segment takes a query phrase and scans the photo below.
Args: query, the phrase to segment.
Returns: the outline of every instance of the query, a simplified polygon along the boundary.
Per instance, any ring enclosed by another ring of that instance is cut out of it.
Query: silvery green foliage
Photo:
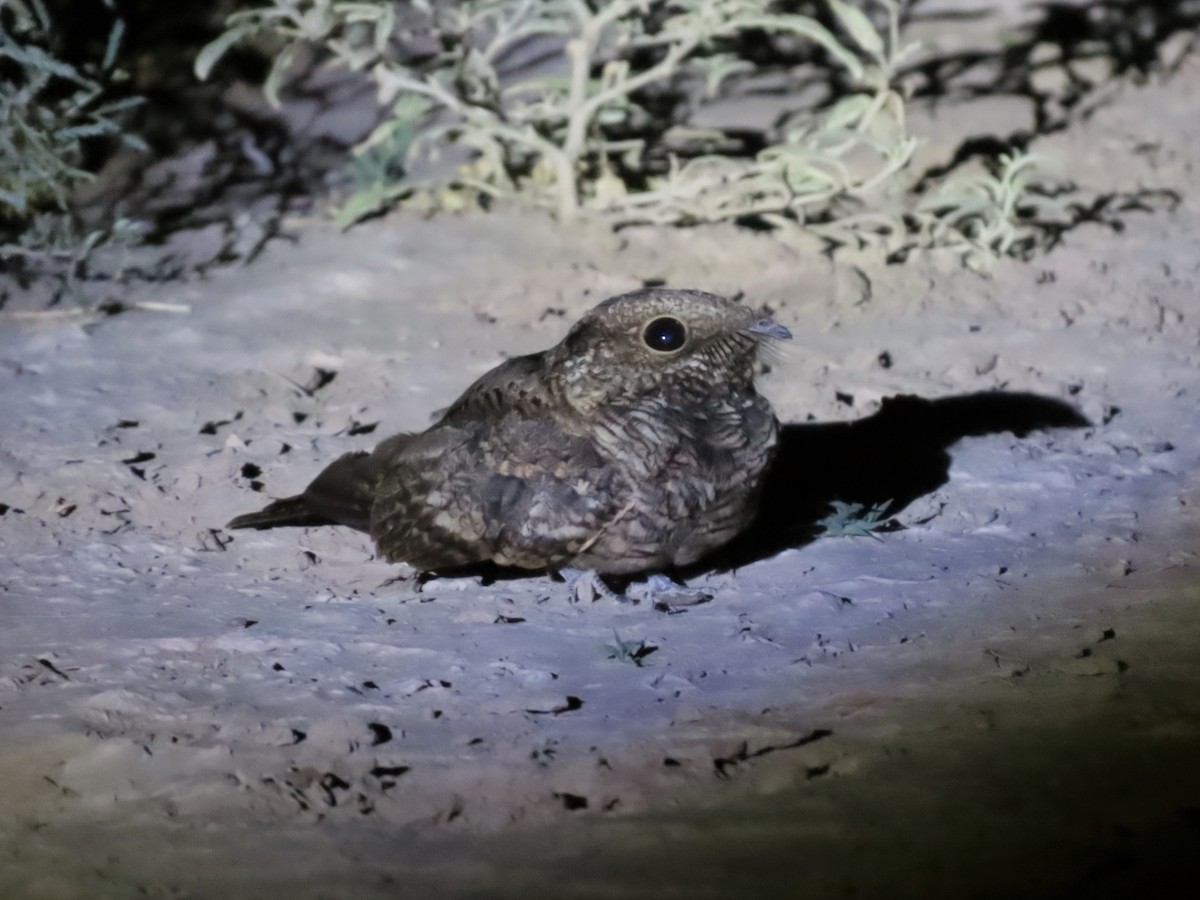
[[[202,78],[231,47],[247,38],[260,41],[274,57],[263,90],[274,103],[289,69],[310,45],[337,64],[368,73],[392,115],[359,148],[358,187],[342,214],[347,223],[399,197],[453,207],[484,198],[514,198],[548,208],[565,221],[586,211],[619,224],[687,224],[756,217],[788,228],[828,209],[833,201],[863,194],[888,181],[908,163],[917,142],[905,132],[903,99],[893,86],[894,74],[909,49],[900,44],[896,0],[871,0],[867,7],[884,25],[882,35],[865,11],[840,0],[826,0],[836,33],[812,17],[792,12],[770,0],[468,0],[452,2],[368,0],[275,0],[229,17],[226,31],[199,54],[195,69]],[[845,94],[820,110],[794,109],[766,134],[765,147],[754,153],[730,149],[731,136],[718,127],[697,127],[697,114],[733,91],[756,68],[745,56],[749,40],[801,42],[819,51],[838,74]],[[420,161],[454,155],[467,160],[447,177],[419,180],[409,175]],[[665,104],[674,111],[674,120],[663,124],[658,113]]]
[[[1000,155],[991,171],[961,174],[944,182],[918,205],[914,213],[918,237],[929,247],[949,248],[958,252],[967,266],[979,270],[986,269],[992,260],[1001,256],[1028,257],[1041,239],[1048,224],[1070,224],[1074,214],[1069,203],[1074,194],[1067,185],[1046,172],[1045,159],[1035,154]]]
[[[900,259],[914,254],[934,252],[954,254],[964,266],[981,273],[988,271],[996,260],[1003,257],[1026,259],[1049,248],[1058,235],[1089,216],[1089,209],[1105,202],[1102,198],[1090,198],[1068,181],[1053,174],[1055,164],[1040,154],[1014,152],[955,169],[919,198],[906,197],[889,209],[868,210],[811,226],[811,230],[833,245],[879,246]],[[1113,194],[1111,200],[1125,195]]]
[[[615,641],[611,644],[606,644],[604,648],[607,652],[607,658],[629,663],[637,667],[643,667],[645,658],[658,649],[656,646],[649,644],[644,640],[635,641],[622,639],[614,628],[613,635]]]
[[[888,510],[892,504],[891,499],[873,505],[869,508],[859,503],[848,503],[835,499],[831,504],[832,512],[815,523],[822,528],[821,534],[828,537],[849,536],[865,536],[876,537],[873,532],[886,523]]]
[[[123,28],[118,18],[108,37],[103,58],[88,72],[55,57],[55,28],[41,0],[0,0],[0,55],[12,75],[0,81],[0,257],[8,268],[57,275],[69,286],[77,270],[94,248],[128,225],[120,221],[111,228],[80,234],[70,215],[69,202],[73,189],[93,176],[82,168],[83,142],[94,137],[112,137],[140,147],[140,140],[122,130],[122,115],[140,101],[135,98],[112,100],[106,96],[106,82],[113,74]],[[96,0],[110,7],[112,0]]]

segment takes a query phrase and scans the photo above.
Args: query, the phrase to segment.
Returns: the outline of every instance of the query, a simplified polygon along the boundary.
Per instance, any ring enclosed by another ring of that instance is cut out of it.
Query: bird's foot
[[[571,602],[592,602],[602,599],[625,603],[635,602],[628,597],[611,589],[602,579],[598,573],[592,570],[565,568],[557,573],[563,578],[567,585],[568,593]]]
[[[687,587],[662,574],[654,574],[641,583],[628,587],[627,592],[630,599],[648,603],[660,611],[669,612],[682,608],[699,605],[712,601],[714,594],[700,589]]]
[[[601,600],[638,604],[644,602],[663,612],[672,612],[712,601],[714,595],[710,592],[685,586],[662,574],[651,575],[644,581],[629,585],[624,593],[616,591],[607,585],[599,574],[592,570],[565,568],[557,573],[566,581],[570,602],[593,602]]]

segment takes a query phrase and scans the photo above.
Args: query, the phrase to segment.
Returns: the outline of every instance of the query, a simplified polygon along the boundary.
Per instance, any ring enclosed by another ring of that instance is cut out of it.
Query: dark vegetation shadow
[[[1054,0],[1029,7],[1025,22],[1000,36],[996,46],[927,56],[903,73],[912,85],[914,98],[963,100],[991,96],[1020,96],[1031,100],[1034,112],[1032,130],[1008,136],[1008,144],[1022,149],[1032,137],[1065,129],[1073,115],[1090,113],[1099,92],[1120,77],[1142,82],[1154,71],[1174,71],[1186,53],[1200,46],[1200,2],[1196,0],[1159,0],[1152,2],[1109,0],[1081,4]],[[985,19],[992,14],[986,9],[964,11],[942,7],[927,11],[921,2],[910,5],[903,23],[952,23],[969,18]],[[1168,59],[1165,54],[1166,43],[1179,34],[1191,36],[1187,48]]]
[[[686,576],[736,568],[811,542],[821,531],[818,521],[830,513],[833,501],[861,504],[864,508],[885,504],[889,517],[947,482],[951,459],[948,448],[964,437],[1010,432],[1019,437],[1038,429],[1087,427],[1090,422],[1066,402],[1029,393],[985,392],[930,400],[906,394],[885,399],[877,413],[850,423],[785,424],[776,461],[768,473],[759,514],[750,527],[726,547],[682,574]]]
[[[346,165],[350,149],[373,126],[374,91],[365,76],[320,77],[315,64],[298,65],[285,93],[290,105],[273,110],[258,92],[270,60],[250,46],[235,46],[207,81],[198,81],[192,68],[200,48],[223,32],[225,16],[247,5],[231,0],[202,4],[163,4],[153,0],[124,0],[118,5],[47,0],[46,8],[62,34],[56,51],[64,61],[84,68],[104,54],[106,41],[116,21],[122,24],[119,59],[127,77],[109,87],[115,99],[142,98],[129,114],[125,129],[145,142],[145,150],[127,146],[106,135],[84,140],[82,166],[98,174],[71,197],[72,214],[86,234],[119,219],[138,222],[138,245],[150,250],[131,257],[88,256],[79,262],[75,277],[89,284],[102,312],[121,312],[121,286],[128,283],[175,280],[204,274],[211,266],[252,261],[270,240],[284,235],[285,216],[310,210]],[[56,278],[56,268],[26,266],[22,287]],[[366,115],[343,115],[346,108],[366,109]]]
[[[1029,126],[1009,132],[966,135],[949,158],[923,172],[913,188],[919,194],[972,158],[994,163],[1002,155],[1029,151],[1034,139],[1063,130],[1105,105],[1112,96],[1111,88],[1121,80],[1143,84],[1153,73],[1169,77],[1178,71],[1185,57],[1200,49],[1200,0],[1158,0],[1153,3],[1113,0],[1079,4],[1052,0],[1029,8],[1027,20],[999,37],[994,46],[929,55],[908,68],[901,76],[915,102],[939,103],[1005,96],[1029,99],[1033,111]],[[1171,210],[1181,199],[1176,191],[1142,189],[1097,194],[1087,205],[1073,208],[1072,221],[1048,227],[1044,250],[1055,246],[1063,233],[1082,223],[1099,223],[1120,232],[1125,212]],[[908,8],[904,23],[938,23],[990,16],[989,10],[966,11],[943,8],[926,11],[919,1]],[[1135,151],[1150,154],[1157,146],[1148,141]]]
[[[916,61],[901,67],[897,75],[912,100],[934,103],[1002,96],[1027,98],[1033,106],[1032,127],[1009,135],[991,134],[966,138],[960,152],[966,157],[1026,148],[1032,138],[1061,130],[1102,103],[1107,89],[1120,79],[1143,83],[1153,74],[1173,75],[1187,55],[1200,49],[1200,0],[1102,0],[1086,3],[1052,0],[1028,6],[1021,11],[1022,19],[1011,27],[1003,25],[993,7],[927,3],[917,0],[905,5],[900,17],[900,44],[912,26],[943,28],[949,33],[969,22],[985,24],[991,39],[975,41],[965,49],[921,52]],[[760,69],[809,79],[803,84],[785,81],[765,89],[766,93],[794,91],[799,87],[820,91],[820,104],[831,105],[856,88],[841,67],[819,48],[803,42],[767,40],[764,33],[748,32],[744,40],[754,48],[741,50]],[[849,47],[855,44],[823,0],[784,0],[779,7],[815,18]]]
[[[1051,0],[1023,9],[1024,20],[1013,28],[996,29],[992,44],[925,55],[898,75],[914,104],[942,105],[996,97],[1028,99],[1032,111],[1027,125],[966,135],[947,157],[916,176],[913,193],[923,195],[969,161],[979,161],[994,173],[1000,170],[1000,156],[1028,153],[1037,139],[1063,130],[1087,118],[1110,101],[1119,82],[1145,83],[1152,75],[1168,78],[1178,72],[1184,59],[1200,49],[1200,0],[1158,0],[1149,3],[1122,0],[1076,3]],[[1181,195],[1173,189],[1120,188],[1090,193],[1086,200],[1069,202],[1066,220],[1039,222],[1040,236],[1014,255],[1047,252],[1057,246],[1063,235],[1081,224],[1101,224],[1118,233],[1124,229],[1127,213],[1170,211],[1178,205]],[[907,7],[901,25],[944,25],[948,30],[960,21],[995,19],[992,9],[930,8],[919,0]],[[1154,154],[1158,144],[1148,141],[1134,149],[1136,153]],[[889,256],[890,262],[904,262],[907,249]]]
[[[1118,0],[1083,3],[1050,0],[1021,9],[1021,20],[1009,26],[994,8],[914,2],[905,5],[900,17],[900,45],[911,43],[905,31],[915,25],[951,33],[963,23],[978,23],[973,41],[964,48],[918,52],[916,61],[900,67],[893,78],[912,106],[930,108],[997,97],[1027,99],[1031,108],[1027,121],[996,123],[994,130],[965,135],[945,157],[914,175],[913,190],[918,196],[928,192],[961,167],[975,160],[997,175],[1002,168],[1001,157],[1028,153],[1036,139],[1065,129],[1107,104],[1120,82],[1144,83],[1150,76],[1169,77],[1179,71],[1184,58],[1200,49],[1200,0],[1160,0],[1148,3]],[[815,44],[752,29],[724,41],[755,66],[754,76],[746,82],[748,94],[786,99],[799,94],[809,97],[814,108],[829,108],[862,88],[831,55]],[[1086,197],[1066,202],[1065,216],[1037,222],[1039,234],[1010,250],[1015,257],[1053,249],[1067,232],[1084,223],[1100,224],[1120,232],[1127,213],[1169,211],[1181,200],[1178,191],[1163,188],[1098,191],[1091,185]],[[781,0],[777,8],[815,18],[847,47],[856,43],[824,0]],[[733,135],[742,145],[730,155],[747,156],[780,139],[791,116],[785,112],[765,131],[750,129]],[[809,224],[832,223],[859,206],[854,198],[843,198],[827,210],[813,211]],[[771,222],[750,215],[738,223],[753,229],[773,230]],[[1067,191],[1074,187],[1061,179],[1056,186],[1031,188],[1033,193]],[[902,263],[911,246],[892,252],[888,262]],[[1136,153],[1153,153],[1158,145],[1149,140],[1135,149]],[[828,238],[827,254],[837,250],[844,238]],[[874,15],[874,25],[882,31],[885,27],[883,15]],[[881,12],[868,4],[864,11],[869,15]],[[1023,217],[1035,214],[1031,208],[1018,210]]]
[[[272,109],[257,89],[267,74],[269,59],[253,46],[235,46],[205,82],[197,80],[192,67],[200,48],[223,32],[225,15],[247,6],[234,0],[172,8],[150,0],[129,0],[122,6],[128,21],[129,49],[151,59],[154,67],[134,87],[147,101],[138,129],[152,145],[157,165],[137,172],[128,192],[130,211],[151,224],[146,243],[162,244],[179,231],[217,230],[223,238],[194,264],[201,273],[208,263],[251,262],[267,241],[280,234],[282,218],[291,212],[308,212],[349,157],[350,148],[375,124],[369,116],[345,116],[335,123],[337,110],[355,106],[373,111],[373,89],[365,77],[320,78],[312,60],[297,65],[288,82],[284,109]]]

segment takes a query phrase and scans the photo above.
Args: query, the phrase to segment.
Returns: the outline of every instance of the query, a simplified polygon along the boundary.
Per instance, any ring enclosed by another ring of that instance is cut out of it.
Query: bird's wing
[[[513,413],[530,417],[538,417],[550,402],[543,377],[546,352],[511,358],[485,374],[465,390],[440,418],[438,424],[457,425],[476,422],[487,417],[496,417]]]
[[[567,563],[612,516],[614,508],[627,501],[629,483],[601,454],[594,440],[554,414],[535,368],[542,364],[538,358],[515,359],[477,381],[430,430],[404,444],[386,463],[371,512],[371,532],[382,555],[393,561],[406,561],[424,570],[446,569],[483,562],[531,568],[555,567]]]

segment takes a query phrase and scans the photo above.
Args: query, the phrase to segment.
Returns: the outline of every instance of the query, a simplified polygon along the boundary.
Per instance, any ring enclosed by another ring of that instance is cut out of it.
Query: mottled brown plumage
[[[586,314],[555,348],[507,361],[480,378],[426,432],[393,436],[368,453],[347,454],[326,468],[302,494],[232,520],[230,528],[339,523],[369,532],[385,558],[431,572],[487,562],[530,569],[578,568],[608,574],[631,574],[691,564],[732,538],[747,525],[757,509],[761,482],[776,445],[778,424],[768,402],[754,390],[753,366],[761,341],[790,337],[785,328],[733,301],[693,290],[645,289],[609,299]]]

